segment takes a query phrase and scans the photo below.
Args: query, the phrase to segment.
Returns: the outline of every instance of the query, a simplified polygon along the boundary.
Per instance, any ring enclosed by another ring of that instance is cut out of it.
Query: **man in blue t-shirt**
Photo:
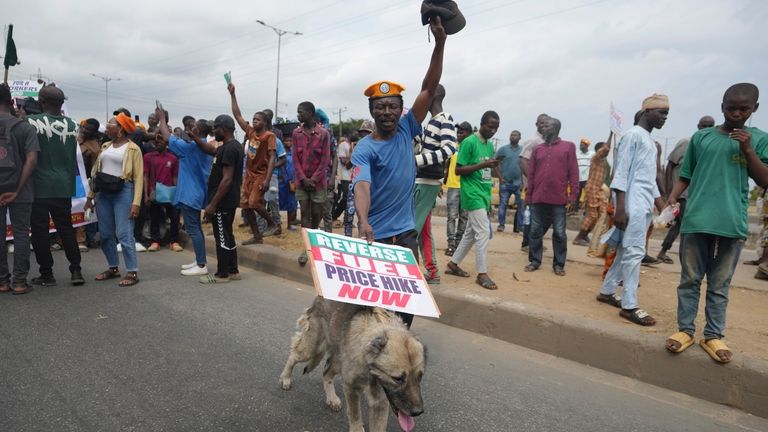
[[[514,196],[517,209],[515,215],[513,227],[513,232],[519,232],[520,228],[523,224],[523,212],[524,204],[521,198],[521,171],[519,161],[522,149],[519,143],[521,136],[519,131],[513,130],[510,135],[508,144],[499,148],[496,153],[496,159],[500,160],[500,171],[503,178],[500,179],[499,190],[498,224],[497,231],[502,233],[505,229],[506,215],[510,197]]]
[[[200,276],[208,274],[205,244],[205,238],[202,230],[200,214],[207,203],[207,181],[213,157],[202,150],[196,142],[184,140],[172,134],[167,124],[166,114],[161,109],[156,109],[155,114],[160,121],[159,132],[168,143],[168,149],[179,159],[179,172],[176,191],[172,204],[180,209],[184,222],[184,228],[192,241],[196,259],[194,263],[182,265],[181,275]],[[211,125],[205,120],[198,119],[190,137],[195,141],[208,136],[212,131]]]
[[[425,119],[441,78],[446,34],[439,17],[431,22],[431,30],[435,38],[435,45],[428,70],[422,84],[422,88],[408,113],[401,117],[403,110],[402,85],[388,81],[380,81],[369,86],[364,93],[369,99],[369,110],[375,122],[375,128],[372,134],[359,141],[352,155],[354,200],[359,222],[359,235],[370,243],[374,241],[407,247],[418,257],[417,235],[414,218],[414,188],[416,173],[412,144],[413,138],[421,132],[421,122]],[[400,314],[406,325],[410,326],[414,316],[408,314]]]

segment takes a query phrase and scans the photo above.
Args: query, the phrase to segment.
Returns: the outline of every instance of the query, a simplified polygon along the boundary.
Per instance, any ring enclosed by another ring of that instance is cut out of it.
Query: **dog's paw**
[[[330,409],[335,412],[337,412],[341,411],[341,406],[342,408],[341,400],[337,397],[333,397],[335,398],[327,399],[326,402],[325,402],[329,409]]]
[[[279,384],[282,390],[290,390],[292,385],[292,382],[290,378],[286,378],[280,377],[279,380]]]

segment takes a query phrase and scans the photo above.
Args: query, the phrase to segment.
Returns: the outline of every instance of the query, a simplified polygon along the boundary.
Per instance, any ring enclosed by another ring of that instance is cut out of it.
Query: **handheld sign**
[[[231,84],[231,71],[229,71],[224,74],[224,78],[226,82],[227,85]]]
[[[394,311],[429,317],[439,317],[440,313],[419,266],[411,250],[406,248],[378,243],[368,244],[365,240],[347,237],[318,230],[304,229],[303,234],[310,261],[314,284],[318,294],[327,299],[348,303],[382,308]]]

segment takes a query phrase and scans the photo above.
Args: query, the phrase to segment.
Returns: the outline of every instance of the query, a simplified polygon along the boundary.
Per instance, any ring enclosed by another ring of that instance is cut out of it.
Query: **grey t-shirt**
[[[12,133],[16,143],[20,162],[18,166],[18,176],[20,177],[27,153],[39,151],[39,145],[35,128],[24,120],[13,127]],[[33,175],[30,175],[28,181],[19,192],[14,202],[21,203],[32,203],[34,200],[34,194]],[[16,118],[9,115],[0,115],[0,127],[8,127]]]
[[[671,188],[674,187],[674,183],[678,180],[681,167],[690,141],[690,139],[686,138],[680,140],[676,145],[672,152],[669,155],[667,159],[672,165],[667,167],[672,169],[672,174],[671,176],[672,184],[667,186],[669,192],[671,192]],[[687,189],[677,198],[686,199],[688,190]]]

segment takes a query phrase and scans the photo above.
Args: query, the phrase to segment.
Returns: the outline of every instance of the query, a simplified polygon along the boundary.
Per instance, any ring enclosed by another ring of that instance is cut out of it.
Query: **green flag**
[[[12,37],[13,29],[13,25],[9,25],[8,31],[6,48],[4,60],[4,65],[6,69],[10,67],[18,64],[18,60],[16,48],[15,44]]]

